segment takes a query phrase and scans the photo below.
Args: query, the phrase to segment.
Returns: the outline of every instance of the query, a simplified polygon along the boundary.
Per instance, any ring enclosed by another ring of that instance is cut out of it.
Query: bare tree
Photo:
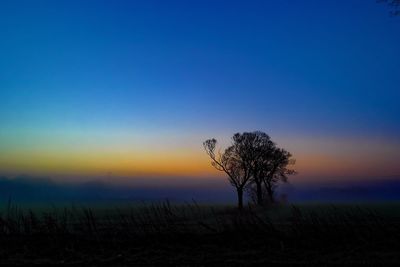
[[[252,169],[252,174],[251,183],[255,186],[256,202],[259,205],[263,205],[265,196],[265,191],[263,187],[263,175],[265,171],[266,164],[271,158],[275,148],[275,144],[266,133],[258,131],[250,133],[247,133],[247,138],[251,140],[253,153],[251,165]]]
[[[222,153],[220,151],[216,153],[215,151],[217,143],[217,139],[209,139],[204,142],[203,145],[207,154],[208,154],[211,159],[211,163],[214,168],[227,174],[229,182],[234,186],[237,192],[238,204],[238,208],[241,209],[243,208],[243,194],[245,187],[249,181],[251,176],[250,169],[247,164],[246,159],[247,156],[246,153],[242,153],[238,147],[238,144],[235,145],[235,143],[229,147]]]
[[[219,150],[216,154],[217,139],[212,139],[206,140],[203,144],[206,152],[212,160],[211,163],[214,168],[227,174],[229,182],[234,186],[237,192],[238,202],[239,209],[243,207],[243,193],[248,185],[253,185],[255,188],[257,205],[263,205],[266,191],[270,201],[272,202],[274,198],[274,191],[279,181],[287,182],[287,175],[295,174],[295,171],[288,169],[287,166],[294,163],[289,152],[283,149],[277,148],[275,144],[266,133],[258,131],[233,134],[232,143],[223,153]]]
[[[270,137],[266,133],[259,131],[255,131],[251,132],[237,133],[233,136],[233,146],[235,150],[235,154],[239,156],[241,161],[243,164],[243,168],[250,176],[250,183],[256,187],[256,202],[258,205],[262,205],[264,201],[263,186],[263,178],[262,173],[267,164],[262,164],[268,161],[272,157],[275,150],[275,143],[271,141]]]
[[[265,188],[268,192],[269,200],[272,204],[274,201],[274,196],[275,190],[279,182],[288,182],[288,175],[292,175],[296,173],[296,171],[288,168],[288,165],[292,165],[295,164],[295,160],[292,157],[291,153],[283,149],[276,147],[271,155],[271,157],[264,162],[264,168],[262,168],[260,174],[264,183]]]
[[[265,162],[270,159],[275,148],[275,144],[271,140],[269,136],[265,133],[260,131],[255,131],[253,132],[245,132],[241,134],[237,132],[233,137],[233,142],[236,154],[240,156],[241,159],[244,164],[244,168],[249,171],[251,177],[250,182],[250,186],[255,187],[256,203],[262,205],[264,197],[263,196],[263,179],[262,175],[264,170],[266,166]]]

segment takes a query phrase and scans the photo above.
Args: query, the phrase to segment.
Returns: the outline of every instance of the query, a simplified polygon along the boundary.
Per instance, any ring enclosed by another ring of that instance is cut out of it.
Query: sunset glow
[[[261,130],[269,134],[273,140],[293,154],[298,174],[291,179],[293,183],[333,180],[372,179],[400,175],[398,160],[400,156],[399,91],[400,48],[399,25],[372,1],[355,8],[356,4],[312,1],[307,4],[268,1],[245,5],[236,1],[228,7],[223,3],[186,2],[156,5],[150,1],[138,3],[127,1],[117,5],[111,1],[99,2],[93,7],[89,2],[71,1],[45,1],[38,3],[28,2],[23,5],[7,2],[0,10],[0,31],[3,39],[0,45],[0,175],[11,177],[20,175],[45,176],[57,180],[81,180],[99,177],[138,179],[157,177],[176,177],[196,181],[224,176],[212,168],[202,146],[204,139],[216,137],[224,148],[234,132]]]

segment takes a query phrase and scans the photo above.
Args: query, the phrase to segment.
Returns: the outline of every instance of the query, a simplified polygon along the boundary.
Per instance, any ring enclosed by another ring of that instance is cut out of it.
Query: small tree
[[[237,191],[239,208],[243,208],[243,192],[250,182],[255,186],[256,200],[258,205],[262,205],[264,201],[266,191],[270,202],[273,202],[275,189],[279,181],[287,182],[287,175],[295,174],[295,171],[288,169],[287,166],[294,163],[289,152],[283,149],[277,148],[268,135],[259,131],[253,132],[235,133],[232,138],[232,144],[222,152],[218,151],[217,155],[215,151],[217,143],[217,139],[210,139],[205,141],[203,145],[207,153],[211,159],[212,166],[218,170],[226,173],[231,184]]]
[[[264,170],[267,165],[266,164],[270,159],[275,149],[275,144],[266,133],[258,131],[248,133],[244,133],[245,138],[248,139],[251,144],[252,148],[251,158],[251,172],[252,174],[251,181],[255,188],[254,192],[256,197],[255,202],[259,205],[263,205],[265,197],[265,190],[263,187],[263,178]]]
[[[269,197],[270,202],[273,203],[274,201],[274,196],[275,190],[279,181],[284,182],[288,182],[288,175],[296,174],[296,171],[288,168],[288,165],[292,165],[295,164],[295,160],[292,157],[291,153],[283,149],[279,148],[275,148],[273,152],[268,160],[264,162],[264,167],[260,173]]]
[[[229,182],[235,187],[237,193],[238,203],[238,208],[241,209],[243,208],[243,194],[244,190],[250,179],[250,169],[247,164],[246,157],[247,155],[241,151],[239,145],[234,141],[232,146],[228,147],[223,153],[219,152],[216,154],[215,152],[217,141],[216,139],[209,139],[204,142],[203,145],[207,154],[208,154],[211,159],[211,163],[214,168],[227,174]]]

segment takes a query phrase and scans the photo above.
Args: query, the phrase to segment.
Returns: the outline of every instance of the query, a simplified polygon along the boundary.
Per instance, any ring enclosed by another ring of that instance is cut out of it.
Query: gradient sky
[[[50,176],[59,179],[81,179],[100,176],[141,178],[154,177],[187,177],[194,180],[219,175],[211,167],[202,147],[202,141],[211,137],[227,141],[234,132],[261,130],[266,132],[281,146],[292,152],[297,160],[296,169],[300,172],[292,181],[336,180],[365,177],[376,179],[383,177],[400,175],[400,72],[400,18],[389,17],[389,8],[372,0],[346,1],[82,1],[18,1],[0,1],[0,174],[11,176],[21,174]]]

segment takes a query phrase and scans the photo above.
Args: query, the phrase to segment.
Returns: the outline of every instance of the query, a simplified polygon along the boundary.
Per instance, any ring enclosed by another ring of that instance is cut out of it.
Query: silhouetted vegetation
[[[235,188],[237,192],[239,209],[243,208],[243,193],[245,189],[251,190],[254,185],[256,194],[256,201],[258,205],[263,205],[265,201],[264,197],[266,192],[270,203],[274,202],[274,195],[276,187],[280,181],[287,182],[289,175],[295,174],[294,170],[288,168],[288,165],[292,165],[296,162],[292,159],[292,155],[284,149],[277,147],[267,134],[259,131],[247,132],[234,134],[231,145],[222,152],[219,150],[216,152],[217,139],[212,139],[206,140],[203,145],[207,153],[211,159],[212,166],[218,170],[226,173],[230,182]]]
[[[98,265],[102,264],[125,265],[199,265],[222,264],[227,265],[280,264],[313,265],[370,263],[368,264],[399,263],[400,257],[397,252],[400,244],[400,221],[396,214],[381,214],[367,207],[345,206],[290,206],[272,209],[246,207],[240,212],[233,208],[225,206],[204,206],[193,203],[182,205],[173,205],[168,202],[136,205],[128,209],[116,209],[104,211],[81,207],[74,207],[37,212],[22,209],[10,203],[0,217],[0,241],[3,245],[0,249],[1,263],[23,264],[28,262],[54,264],[58,263]]]

